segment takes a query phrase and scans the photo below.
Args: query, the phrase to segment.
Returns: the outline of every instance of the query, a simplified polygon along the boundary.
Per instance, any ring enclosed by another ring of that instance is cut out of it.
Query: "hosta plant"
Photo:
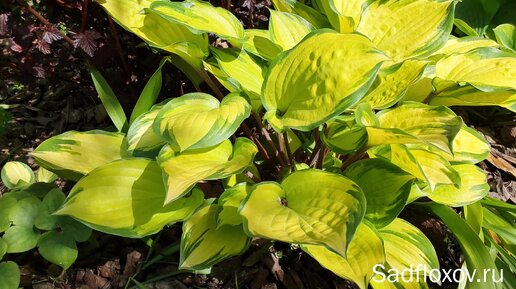
[[[179,264],[181,269],[202,270],[247,250],[253,237],[295,244],[336,275],[354,282],[361,288],[428,288],[427,282],[375,282],[373,269],[377,263],[399,271],[419,265],[438,270],[439,264],[433,245],[418,228],[398,216],[407,206],[435,214],[450,227],[463,251],[466,267],[480,275],[483,269],[514,271],[514,206],[485,198],[489,190],[484,172],[475,165],[488,157],[490,148],[483,136],[466,124],[450,107],[489,105],[516,111],[516,57],[506,38],[460,37],[453,35],[456,3],[452,1],[422,0],[351,1],[317,0],[308,5],[292,0],[274,0],[268,29],[245,29],[231,12],[202,1],[171,2],[162,1],[97,0],[119,24],[162,53],[169,53],[147,84],[130,117],[126,117],[111,88],[96,69],[91,71],[95,86],[118,131],[69,132],[47,139],[31,154],[42,167],[77,182],[55,215],[68,215],[94,229],[116,235],[138,238],[151,235],[172,223],[183,222]],[[161,67],[169,60],[190,76],[193,83],[207,82],[212,91],[177,95],[155,105],[162,78]],[[465,284],[469,288],[513,288],[505,284],[489,280]],[[224,45],[210,46],[208,34],[216,35]],[[206,193],[219,197],[204,199]],[[215,191],[223,186],[222,195]]]

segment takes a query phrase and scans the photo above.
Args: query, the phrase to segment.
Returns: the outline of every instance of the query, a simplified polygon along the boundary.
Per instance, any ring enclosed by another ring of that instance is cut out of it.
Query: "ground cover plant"
[[[506,3],[488,4],[481,2],[466,5],[452,1],[411,0],[365,1],[313,1],[309,3],[275,0],[267,29],[246,29],[231,12],[203,1],[168,2],[162,1],[97,0],[98,4],[123,28],[138,36],[163,57],[127,118],[115,92],[99,70],[91,67],[91,77],[99,96],[116,129],[112,130],[68,131],[45,140],[31,154],[41,168],[36,175],[24,163],[10,162],[2,168],[2,181],[11,191],[0,197],[0,255],[23,252],[37,247],[42,257],[66,270],[77,258],[76,242],[86,241],[93,230],[129,238],[147,238],[174,223],[182,222],[179,269],[204,273],[219,262],[247,251],[254,239],[287,243],[302,250],[324,267],[361,288],[428,288],[433,276],[426,273],[440,267],[435,248],[422,231],[399,216],[404,212],[416,211],[435,214],[451,230],[464,256],[464,268],[474,275],[469,281],[464,273],[460,286],[467,288],[515,288],[515,206],[489,197],[485,173],[475,165],[489,157],[490,147],[483,135],[471,128],[449,107],[462,106],[495,106],[516,112],[516,55],[514,51],[514,24],[502,22]],[[187,75],[199,92],[176,95],[156,104],[163,80],[163,66],[173,64]],[[19,268],[13,261],[0,262],[0,273],[7,289],[19,287]],[[420,265],[428,270],[414,273],[417,278],[378,282],[379,273],[399,272]],[[57,176],[76,183],[66,194],[51,184]],[[467,12],[477,9],[489,19],[480,22]]]

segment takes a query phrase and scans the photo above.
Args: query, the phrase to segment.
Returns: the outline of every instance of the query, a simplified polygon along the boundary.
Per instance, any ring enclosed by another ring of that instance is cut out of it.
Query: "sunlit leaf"
[[[388,159],[394,164],[421,180],[426,181],[432,191],[438,184],[448,184],[458,186],[460,185],[460,176],[453,168],[451,164],[443,157],[439,154],[423,148],[408,148],[404,145],[396,144],[381,147],[376,153]]]
[[[431,95],[434,92],[434,88],[432,82],[435,73],[431,76],[426,75],[408,88],[404,96],[401,101],[411,101],[427,103],[427,100]],[[429,70],[429,69],[424,72]]]
[[[188,0],[181,2],[157,1],[152,2],[149,9],[150,13],[155,13],[172,22],[182,24],[190,28],[194,32],[199,33],[209,32],[217,35],[222,38],[229,39],[244,39],[244,30],[242,25],[238,19],[229,11],[223,8],[212,6],[209,2],[193,0]]]
[[[367,289],[367,286],[373,274],[373,267],[378,264],[383,264],[385,261],[385,255],[383,243],[374,227],[365,223],[361,223],[358,227],[355,236],[351,241],[347,250],[347,259],[323,246],[317,245],[301,245],[301,249],[318,261],[321,265],[334,273],[338,276],[355,282],[361,289]]]
[[[485,92],[471,86],[464,86],[462,87],[454,87],[440,92],[431,98],[429,104],[434,105],[457,106],[500,106],[508,109],[516,113],[516,91],[513,90]]]
[[[411,102],[407,102],[400,106],[389,110],[384,110],[377,114],[380,123],[379,127],[383,129],[397,129],[422,141],[429,143],[446,152],[451,152],[451,146],[454,138],[459,131],[462,125],[462,119],[447,107],[441,106],[430,106],[419,103]],[[404,138],[396,131],[394,135],[390,135],[387,131],[385,135],[377,132],[373,135],[368,130],[369,138],[369,145],[379,145],[387,143],[396,143],[392,140],[387,142],[382,138],[390,137],[399,139],[399,144],[406,140],[410,143],[416,143],[419,141],[410,141],[408,137]]]
[[[252,163],[255,155],[258,151],[254,143],[245,138],[237,138],[234,146],[227,140],[215,146],[204,149],[191,150],[180,153],[175,151],[169,146],[165,146],[161,151],[158,157],[158,162],[165,174],[165,182],[168,189],[166,198],[164,199],[165,204],[177,199],[184,195],[198,182],[202,180],[212,180],[223,179],[237,173],[241,172]]]
[[[72,189],[64,205],[55,213],[61,215],[68,215],[99,231],[126,237],[140,238],[160,231],[165,225],[175,222],[182,221],[191,215],[203,202],[203,194],[200,190],[194,189],[191,196],[179,199],[164,206],[166,195],[166,191],[162,181],[162,171],[155,161],[141,158],[134,158],[112,162],[96,169],[80,180]]]
[[[456,136],[452,144],[453,150],[453,156],[442,152],[434,151],[438,153],[446,159],[452,163],[477,163],[487,158],[490,152],[490,147],[486,139],[480,133],[475,130],[464,125]]]
[[[377,116],[375,114],[370,104],[368,103],[362,103],[358,104],[355,110],[355,119],[356,123],[360,126],[379,126],[379,120]]]
[[[474,165],[470,164],[462,164],[458,165],[453,165],[453,169],[459,174],[461,182],[460,188],[453,185],[439,185],[432,191],[428,189],[427,190],[423,190],[429,198],[438,203],[456,207],[463,206],[474,203],[487,195],[489,191],[489,186],[486,181],[486,177],[483,171]]]
[[[137,35],[152,46],[174,53],[182,57],[197,68],[200,68],[200,59],[204,58],[208,53],[208,37],[204,34],[199,35],[192,32],[185,25],[171,22],[153,13],[141,13],[155,1],[151,0],[129,1],[131,0],[96,0],[112,17],[115,21],[127,30]]]
[[[251,235],[292,243],[323,245],[345,257],[346,251],[365,212],[365,198],[360,188],[352,181],[347,178],[337,174],[311,169],[295,171],[279,184],[272,182],[266,182],[256,185],[249,195],[240,209],[240,213],[244,218],[244,228]]]
[[[123,158],[126,154],[123,142],[125,136],[120,133],[114,133],[97,130],[84,132],[70,131],[50,138],[41,143],[31,154],[39,165],[57,174],[73,180],[77,180],[97,167],[119,159]]]
[[[499,44],[492,40],[481,37],[468,36],[470,37],[464,37],[458,38],[454,37],[450,37],[442,48],[435,52],[434,55],[444,56],[449,55],[456,53],[466,53],[477,48],[486,47],[499,47]]]
[[[430,241],[417,227],[402,219],[397,218],[392,223],[378,231],[383,241],[386,255],[386,262],[390,267],[395,269],[399,272],[412,267],[414,271],[426,268],[426,272],[439,268],[439,262],[434,247]],[[417,275],[423,280],[424,273],[411,272]]]
[[[501,51],[495,48],[479,48],[464,54],[454,54],[438,61],[436,65],[436,76],[443,80],[457,82],[466,82],[484,91],[516,89],[516,55],[511,53]]]
[[[453,26],[454,1],[415,0],[388,0],[386,1],[374,1],[363,11],[361,19],[356,30],[361,33],[369,37],[376,46],[397,61],[412,57],[418,57],[427,56],[440,48],[446,42]]]
[[[275,43],[281,46],[285,51],[297,45],[308,33],[316,29],[313,25],[303,18],[295,14],[270,10],[271,14],[269,24],[269,28],[271,36],[271,40]]]
[[[250,56],[245,50],[212,48],[212,52],[218,63],[218,67],[249,96],[254,110],[258,110],[261,106],[260,95],[263,82],[264,81],[265,67]]]
[[[377,79],[366,95],[363,101],[369,103],[374,108],[386,108],[391,106],[397,102],[402,98],[409,87],[421,78],[428,63],[427,61],[411,59],[395,65],[381,69],[377,77]]]
[[[337,115],[358,102],[369,88],[381,64],[386,58],[383,54],[373,48],[372,43],[364,36],[357,34],[341,34],[325,30],[319,30],[312,33],[294,48],[277,57],[271,66],[263,88],[262,101],[267,111],[265,118],[277,132],[290,128],[305,131],[309,131],[320,124]],[[340,43],[348,43],[344,46]]]
[[[240,125],[250,114],[251,106],[244,98],[237,94],[229,94],[220,102],[214,97],[208,94],[202,93],[189,93],[171,100],[159,110],[153,125],[155,132],[177,150],[182,151],[189,149],[207,148],[218,144],[227,139],[237,130]]]
[[[204,69],[212,75],[230,92],[237,92],[241,91],[241,87],[239,83],[238,83],[233,79],[228,76],[219,66],[215,58],[211,58],[204,61],[203,60],[203,65]]]

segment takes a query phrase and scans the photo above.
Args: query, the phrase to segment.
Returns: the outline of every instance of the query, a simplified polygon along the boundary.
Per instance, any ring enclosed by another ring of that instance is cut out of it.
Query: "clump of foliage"
[[[510,37],[494,29],[498,42],[479,36],[458,38],[452,35],[456,3],[452,1],[418,0],[386,1],[313,1],[311,6],[295,1],[275,0],[268,30],[245,29],[233,14],[206,2],[190,0],[183,2],[155,1],[97,1],[121,26],[142,38],[152,48],[169,53],[145,87],[128,121],[110,86],[98,71],[91,70],[96,89],[118,131],[72,131],[47,139],[32,154],[40,166],[77,183],[54,215],[71,217],[96,230],[125,237],[139,238],[156,233],[170,223],[183,222],[179,268],[202,271],[225,259],[246,252],[253,237],[298,244],[300,248],[338,276],[353,281],[361,288],[386,288],[387,284],[373,282],[373,268],[377,263],[399,271],[420,265],[432,270],[440,267],[434,247],[420,230],[398,216],[408,206],[437,214],[453,232],[463,251],[467,269],[514,271],[514,234],[515,207],[486,197],[489,190],[484,173],[474,165],[488,157],[490,148],[482,135],[470,128],[448,107],[490,105],[516,111],[516,58]],[[198,85],[206,81],[216,94],[190,93],[155,104],[162,80],[161,68],[168,60],[179,67]],[[205,199],[198,183],[224,184],[225,190],[217,199]],[[507,285],[490,281],[467,283],[468,288],[512,288]],[[210,32],[226,42],[225,48],[208,45]],[[425,282],[407,284],[400,280],[395,286],[403,288],[428,288]],[[211,77],[230,92],[225,96]],[[448,207],[463,208],[461,217]]]
[[[20,253],[28,251],[37,247],[39,252],[43,258],[65,269],[69,268],[74,262],[78,255],[76,242],[85,242],[91,234],[91,229],[70,217],[52,215],[55,211],[63,205],[65,198],[65,194],[51,183],[57,178],[55,174],[43,168],[38,169],[37,175],[24,163],[13,161],[5,164],[1,172],[1,178],[4,185],[11,190],[0,197],[0,260],[7,254]],[[0,278],[3,288],[17,288],[20,281],[20,272],[18,266],[12,261],[0,262]]]

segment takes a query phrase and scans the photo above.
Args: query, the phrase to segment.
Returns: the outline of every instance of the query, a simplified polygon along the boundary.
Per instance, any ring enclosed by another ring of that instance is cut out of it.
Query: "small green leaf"
[[[349,243],[352,239],[359,224],[363,218],[366,209],[364,196],[362,190],[352,181],[340,175],[318,170],[306,169],[293,173],[283,180],[282,185],[272,182],[264,182],[256,185],[239,210],[244,219],[244,228],[251,235],[292,243],[324,245],[344,257]]]
[[[38,250],[42,257],[51,262],[62,267],[65,270],[69,268],[76,260],[78,255],[78,251],[73,237],[62,233],[63,232],[50,231],[42,234],[38,242]]]
[[[217,217],[219,209],[217,205],[209,205],[204,207],[192,215],[188,220],[183,223],[183,233],[181,238],[180,257],[180,269],[187,269],[202,270],[208,268],[217,263],[232,256],[238,255],[246,251],[250,244],[251,238],[246,235],[243,230],[241,225],[234,226],[232,225],[224,225],[219,227],[217,223]]]
[[[93,82],[99,97],[103,105],[111,119],[117,128],[121,132],[127,130],[127,119],[121,105],[112,89],[104,78],[99,71],[91,67],[90,72]]]
[[[277,131],[283,131],[287,128],[291,128],[304,131],[309,131],[355,104],[362,98],[372,83],[383,61],[387,59],[381,52],[375,49],[369,39],[359,34],[342,34],[327,30],[318,30],[310,34],[294,48],[285,52],[276,58],[271,65],[262,92],[262,102],[267,111],[265,118],[273,127]],[[348,43],[343,47],[341,43]]]
[[[52,230],[58,227],[60,221],[63,217],[59,216],[51,215],[60,208],[63,203],[64,203],[65,197],[64,193],[60,190],[56,188],[47,193],[42,202],[42,206],[37,217],[35,221],[35,225],[38,229],[45,230]]]
[[[230,137],[238,128],[243,120],[250,116],[251,107],[245,99],[237,94],[229,94],[220,102],[213,96],[203,93],[189,93],[177,98],[174,98],[161,108],[156,117],[153,125],[154,131],[170,144],[173,148],[182,151],[194,149],[201,149],[211,147],[219,144]]]
[[[137,117],[143,114],[148,111],[154,105],[159,94],[161,90],[162,82],[162,69],[163,65],[167,62],[167,58],[164,58],[160,63],[159,67],[149,79],[139,97],[137,102],[134,107],[130,117],[130,125],[134,122]]]
[[[60,226],[62,229],[63,234],[67,235],[68,236],[72,236],[76,242],[83,242],[87,241],[90,237],[92,232],[92,229],[70,217],[64,217],[60,222]]]
[[[374,265],[385,263],[385,254],[382,240],[373,226],[366,223],[361,223],[358,227],[355,236],[351,241],[347,253],[347,259],[323,246],[317,245],[301,245],[301,249],[306,252],[316,260],[324,267],[331,271],[340,277],[353,281],[362,289],[367,289],[368,284],[373,275],[373,271]]]
[[[164,206],[166,193],[162,180],[162,172],[156,162],[141,158],[132,158],[134,159],[119,160],[97,168],[78,182],[72,189],[64,204],[55,214],[62,215],[68,215],[82,222],[92,228],[100,231],[125,237],[138,238],[153,234],[161,230],[165,225],[183,220],[192,214],[203,202],[203,193],[198,189],[193,190],[191,196],[179,199]]]
[[[11,261],[6,261],[8,262],[4,262],[0,263],[0,280],[2,280],[2,282],[0,282],[0,289],[17,289],[19,286],[21,273],[17,264]]]
[[[374,158],[356,162],[346,169],[345,175],[358,184],[363,191],[366,199],[367,207],[365,218],[372,222],[378,228],[386,226],[395,219],[404,208],[411,189],[412,181],[414,177],[388,161],[378,158]]]
[[[185,25],[198,34],[207,32],[215,34],[222,38],[231,40],[232,39],[240,40],[244,38],[244,30],[242,25],[238,19],[229,11],[223,8],[212,6],[209,2],[193,0],[188,0],[181,2],[155,1],[150,5],[149,12],[157,14],[169,21]]]
[[[300,16],[294,14],[272,10],[270,10],[270,14],[269,29],[272,41],[280,46],[285,50],[290,49],[299,43],[306,35],[315,30],[315,27],[309,22]]]
[[[471,204],[464,206],[464,218],[470,227],[482,238],[483,216],[483,210],[482,203],[480,202],[476,202]]]
[[[9,219],[13,225],[26,227],[28,228],[32,228],[40,211],[42,207],[41,201],[38,198],[31,195],[21,195],[16,197],[16,203],[13,203],[11,209],[10,207],[8,213]],[[12,194],[19,194],[16,192]]]
[[[35,177],[34,173],[31,168],[27,165],[21,162],[15,161],[10,161],[5,164],[1,171],[1,177],[2,181],[7,188],[12,189],[27,186],[35,182]]]
[[[8,246],[7,253],[18,253],[25,252],[32,249],[36,247],[40,234],[34,231],[33,227],[16,226],[12,226],[6,230],[2,238]]]

